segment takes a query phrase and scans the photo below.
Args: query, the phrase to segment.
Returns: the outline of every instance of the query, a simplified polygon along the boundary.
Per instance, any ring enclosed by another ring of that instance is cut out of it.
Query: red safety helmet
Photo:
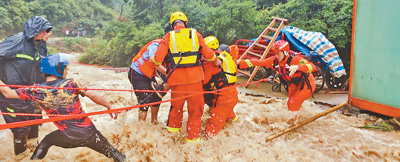
[[[279,40],[277,41],[273,44],[273,45],[271,49],[273,52],[284,51],[288,51],[290,50],[290,46],[288,42],[284,40]]]

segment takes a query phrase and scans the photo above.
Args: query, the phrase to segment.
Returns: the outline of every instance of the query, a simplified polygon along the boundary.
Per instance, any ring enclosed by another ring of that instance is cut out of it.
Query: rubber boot
[[[33,125],[33,127],[32,125],[28,135],[28,139],[37,138],[39,135],[39,125]]]
[[[43,151],[44,150],[40,148],[36,148],[30,159],[31,160],[36,160],[43,159],[44,156],[43,155]],[[47,154],[44,154],[45,155]]]
[[[122,153],[120,152],[116,149],[114,149],[112,153],[111,158],[116,162],[124,162],[126,160],[126,156]]]
[[[39,125],[32,125],[30,130],[29,132],[28,139],[37,138],[39,135],[39,127],[41,124]],[[39,108],[35,107],[34,110],[34,114],[42,114],[42,110]],[[34,116],[29,119],[32,120],[43,119],[43,117],[41,116]]]
[[[47,152],[49,148],[50,147],[44,148],[42,148],[46,146],[40,145],[37,147],[36,148],[30,159],[32,160],[36,160],[43,159],[47,153]]]
[[[26,133],[15,133],[14,136],[14,149],[15,155],[17,155],[24,152],[27,148],[27,142],[28,134]]]

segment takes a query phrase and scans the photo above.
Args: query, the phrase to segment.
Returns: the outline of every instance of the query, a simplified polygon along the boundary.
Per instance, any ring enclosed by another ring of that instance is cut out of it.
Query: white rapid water
[[[231,161],[235,162],[250,161],[322,161],[326,162],[333,161],[400,161],[400,134],[396,132],[386,132],[360,129],[355,126],[364,126],[365,120],[354,117],[348,117],[336,112],[332,113],[294,131],[266,143],[265,138],[273,133],[291,126],[286,122],[296,114],[287,110],[286,100],[249,96],[239,93],[239,103],[234,107],[239,120],[235,122],[228,122],[222,131],[216,137],[211,140],[202,139],[199,144],[186,143],[186,129],[181,129],[181,133],[173,134],[167,133],[165,124],[168,116],[170,103],[162,104],[158,116],[160,124],[154,125],[150,123],[150,115],[145,122],[138,122],[137,109],[126,112],[120,114],[117,120],[112,120],[108,114],[94,116],[90,117],[103,135],[131,161]],[[75,64],[71,64],[68,78],[74,78],[89,88],[124,89],[132,89],[125,72],[119,73],[109,70]],[[56,129],[53,123],[45,123],[40,128],[40,135],[38,139],[28,140],[28,150],[21,155],[15,156],[13,152],[12,134],[10,130],[0,130],[0,161],[28,161],[36,145],[46,135]],[[87,148],[80,148],[66,149],[52,146],[43,161],[112,161],[106,157]],[[137,103],[136,97],[129,92],[97,91],[116,108],[131,106]],[[299,122],[323,111],[319,106],[306,100],[299,114]],[[82,98],[83,105],[86,112],[105,110],[105,108],[95,104],[87,98]],[[203,135],[206,119],[210,116],[206,112],[203,117]],[[184,112],[184,128],[186,128],[187,113]],[[4,120],[0,117],[0,124],[5,124]],[[206,105],[205,112],[209,110]],[[169,99],[168,95],[163,99]]]

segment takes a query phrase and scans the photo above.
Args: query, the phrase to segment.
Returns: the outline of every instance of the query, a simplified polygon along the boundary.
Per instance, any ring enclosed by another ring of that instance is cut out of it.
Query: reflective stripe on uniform
[[[309,70],[305,73],[311,73],[311,72],[313,69],[311,65],[310,64],[306,64]]]
[[[216,57],[215,53],[213,57],[214,58],[208,59],[205,60],[207,61],[214,61]]]
[[[288,42],[285,43],[279,47],[279,50],[281,50],[286,46],[288,45]]]
[[[236,64],[233,59],[231,55],[227,52],[225,51],[221,53],[220,52],[219,56],[216,56],[222,60],[222,69],[225,73],[225,76],[228,82],[228,84],[236,83],[237,79],[236,74]]]
[[[191,35],[192,41],[192,45],[193,49],[192,47],[192,52],[197,52],[196,48],[196,44],[195,39],[196,41],[195,37],[194,33],[195,35],[195,30],[193,29],[191,29],[192,32],[191,33],[192,37]]]
[[[27,59],[33,61],[34,59],[32,56],[24,54],[16,54],[17,59],[18,58],[22,58]]]
[[[157,65],[157,66],[162,64],[162,62],[158,62],[154,60],[156,59],[154,57],[151,59],[154,64]]]
[[[179,132],[180,128],[176,128],[168,127],[167,130],[168,132],[173,133]]]
[[[14,110],[10,108],[6,107],[7,111],[11,112],[9,113],[14,113]],[[10,114],[11,117],[16,117],[16,115],[14,114]]]
[[[175,36],[175,32],[169,32],[171,33],[172,41],[174,50],[175,51],[171,53],[177,53],[176,41]]]
[[[168,32],[170,33],[170,37],[169,48],[172,54],[184,53],[189,52],[198,52],[200,47],[198,38],[197,33],[198,32],[194,29],[184,28],[186,29],[181,29]]]
[[[235,122],[239,119],[236,117],[232,120]]]
[[[191,139],[186,139],[187,142],[193,142],[200,141],[200,138],[195,138],[197,139],[189,140]]]
[[[246,64],[250,67],[253,67],[253,65],[249,59],[245,59]]]

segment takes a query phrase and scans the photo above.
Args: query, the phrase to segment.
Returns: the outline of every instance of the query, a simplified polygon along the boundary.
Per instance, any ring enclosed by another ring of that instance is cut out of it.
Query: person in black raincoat
[[[46,42],[50,34],[52,27],[48,20],[41,16],[34,16],[25,23],[24,31],[10,36],[0,43],[0,79],[4,81],[6,84],[15,85],[32,85],[36,83],[41,83],[45,81],[45,76],[41,76],[39,67],[41,58],[47,55],[47,49]],[[17,113],[35,113],[35,107],[33,101],[24,101],[20,99],[7,99],[2,95],[0,93],[0,108],[2,112]],[[26,142],[28,138],[36,138],[38,135],[38,125],[30,127],[11,128],[14,138],[14,151],[16,155],[20,154],[26,150]],[[35,119],[35,117],[10,115],[2,115],[7,123],[9,123]]]

